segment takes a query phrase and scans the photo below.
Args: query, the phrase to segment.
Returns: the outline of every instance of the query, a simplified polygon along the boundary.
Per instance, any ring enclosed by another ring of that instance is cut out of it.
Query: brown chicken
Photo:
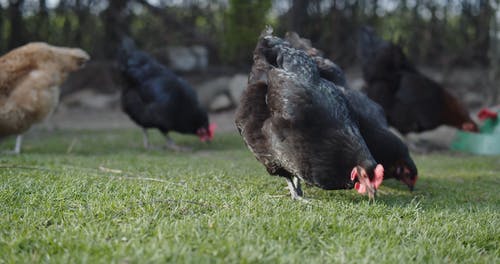
[[[381,39],[372,28],[365,27],[360,31],[359,42],[359,50],[358,54],[361,60],[364,79],[366,83],[365,91],[370,98],[382,106],[385,111],[389,124],[404,134],[412,132],[420,132],[433,129],[441,125],[447,125],[468,131],[474,132],[478,130],[477,126],[471,118],[465,106],[456,98],[439,84],[424,75],[412,64],[398,45]]]
[[[78,70],[90,57],[85,51],[75,48],[56,47],[44,43],[39,42],[28,44],[15,49],[0,57],[0,139],[13,135],[18,135],[14,152],[20,154],[23,133],[29,129],[32,125],[45,119],[56,107],[59,101],[60,91],[59,87],[65,80],[69,73]]]

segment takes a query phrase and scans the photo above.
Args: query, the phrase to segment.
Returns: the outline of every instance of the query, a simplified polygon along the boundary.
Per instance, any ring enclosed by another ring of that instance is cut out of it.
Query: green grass
[[[26,137],[22,156],[0,156],[0,263],[23,263],[44,262],[67,263],[261,263],[500,263],[500,158],[454,155],[415,156],[421,175],[416,190],[412,194],[401,184],[393,180],[385,181],[376,202],[372,203],[352,190],[342,191],[328,191],[306,186],[304,190],[310,204],[290,200],[284,179],[269,176],[235,134],[220,135],[212,144],[201,144],[194,137],[174,136],[178,143],[194,147],[195,153],[176,153],[158,150],[143,151],[140,130],[127,131],[73,132],[64,131],[31,133]],[[155,133],[153,143],[163,144],[161,136]],[[13,144],[11,140],[1,146],[5,149]]]

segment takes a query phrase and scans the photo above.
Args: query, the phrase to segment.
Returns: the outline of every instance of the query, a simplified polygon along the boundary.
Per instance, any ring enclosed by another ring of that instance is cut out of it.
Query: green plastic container
[[[488,155],[500,155],[500,125],[499,118],[495,119],[487,119],[480,127],[480,133],[473,133],[462,131],[458,131],[451,145],[451,149],[475,154]]]

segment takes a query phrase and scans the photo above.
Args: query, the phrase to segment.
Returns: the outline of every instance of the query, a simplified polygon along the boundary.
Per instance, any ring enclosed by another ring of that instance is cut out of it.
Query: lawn
[[[230,133],[221,135],[211,144],[200,143],[193,137],[175,135],[176,142],[195,148],[193,153],[177,153],[161,150],[146,151],[142,149],[142,136],[138,130],[33,132],[27,135],[22,156],[0,156],[0,263],[32,263],[36,262],[81,263],[305,263],[500,263],[500,158],[449,154],[415,156],[420,178],[413,194],[403,185],[393,180],[385,181],[374,204],[352,190],[328,191],[305,186],[305,195],[311,202],[307,204],[291,200],[284,180],[269,176],[244,146],[240,137]],[[158,145],[164,142],[156,132],[151,140]],[[2,145],[3,149],[12,147],[12,139]]]

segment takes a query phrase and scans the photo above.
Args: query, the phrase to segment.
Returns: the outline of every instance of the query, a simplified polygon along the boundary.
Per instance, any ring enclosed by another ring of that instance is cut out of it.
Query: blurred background
[[[463,100],[473,112],[484,106],[497,104],[499,100],[500,62],[500,23],[499,0],[262,0],[39,0],[0,0],[0,54],[31,41],[43,41],[56,45],[81,47],[92,55],[92,60],[85,69],[72,75],[63,87],[61,105],[52,120],[59,126],[90,126],[134,126],[119,111],[119,84],[115,79],[114,57],[122,34],[130,35],[140,47],[153,55],[191,83],[198,92],[202,102],[222,123],[227,120],[226,130],[233,129],[231,111],[238,105],[238,98],[245,86],[252,60],[252,52],[258,36],[266,24],[272,25],[279,37],[287,31],[294,31],[309,39],[331,59],[345,69],[351,86],[358,89],[364,85],[356,55],[357,30],[364,25],[371,25],[385,38],[401,45],[411,60],[425,73]],[[98,114],[88,118],[94,112]]]

